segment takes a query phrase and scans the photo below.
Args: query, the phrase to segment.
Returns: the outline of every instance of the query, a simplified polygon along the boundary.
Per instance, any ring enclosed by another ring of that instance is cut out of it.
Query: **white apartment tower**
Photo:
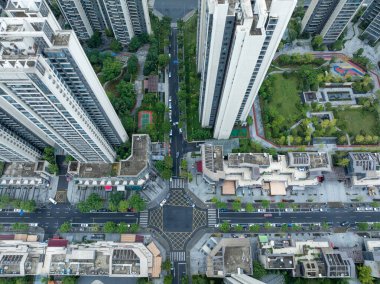
[[[245,121],[279,44],[296,4],[297,0],[274,0],[270,1],[260,0],[201,0],[199,27],[198,46],[198,61],[201,77],[200,104],[199,108],[202,127],[214,127],[214,139],[228,139],[235,123]]]
[[[151,34],[151,26],[148,5],[148,0],[58,0],[61,9],[65,17],[80,39],[86,40],[92,36],[95,31],[103,32],[105,28],[112,29],[117,40],[126,46],[133,36],[145,33]]]
[[[115,147],[129,139],[107,96],[89,62],[74,32],[61,30],[58,23],[43,0],[10,0],[5,10],[8,16],[0,18],[0,36],[1,40],[0,59],[0,124],[10,132],[16,135],[34,149],[41,151],[45,145],[50,145],[65,151],[79,161],[86,162],[113,162],[116,156]],[[13,118],[12,122],[7,122],[3,117]],[[0,145],[4,143],[4,137],[0,135]],[[32,160],[31,156],[25,155],[25,159]],[[29,131],[21,131],[20,126]],[[15,146],[13,150],[18,151],[19,147]]]

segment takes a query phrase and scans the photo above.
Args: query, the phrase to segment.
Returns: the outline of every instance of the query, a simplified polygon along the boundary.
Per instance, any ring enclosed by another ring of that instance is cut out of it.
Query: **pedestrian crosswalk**
[[[148,220],[149,214],[147,210],[143,211],[141,211],[140,214],[139,220],[140,226],[144,228],[148,227]]]
[[[184,251],[174,251],[170,252],[170,260],[173,262],[185,262],[186,260],[186,252]]]
[[[210,227],[214,227],[217,222],[217,210],[215,209],[208,209],[207,211],[208,215],[207,213],[208,226]]]
[[[170,181],[170,189],[182,189],[186,186],[185,185],[184,179],[180,178],[172,178]]]

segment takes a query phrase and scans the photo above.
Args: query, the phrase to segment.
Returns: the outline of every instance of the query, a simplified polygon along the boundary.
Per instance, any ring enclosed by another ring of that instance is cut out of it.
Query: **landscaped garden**
[[[336,137],[337,144],[377,144],[380,134],[380,127],[378,123],[380,106],[378,99],[373,99],[372,95],[373,83],[371,78],[364,69],[359,71],[353,75],[338,69],[342,74],[334,72],[331,64],[336,63],[336,58],[326,61],[321,58],[316,58],[311,54],[280,55],[272,64],[271,71],[263,83],[259,91],[262,119],[266,138],[280,145],[311,145],[313,138],[328,137]],[[303,92],[310,93],[310,102]]]

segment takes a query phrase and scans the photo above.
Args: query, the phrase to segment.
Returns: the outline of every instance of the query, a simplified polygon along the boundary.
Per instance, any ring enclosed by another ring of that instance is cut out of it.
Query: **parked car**
[[[285,212],[293,212],[294,211],[293,208],[285,208]]]
[[[340,225],[344,227],[348,226],[350,223],[347,221],[343,221],[345,222],[341,222]]]
[[[167,200],[165,199],[163,199],[160,203],[161,208],[164,204],[165,204]]]

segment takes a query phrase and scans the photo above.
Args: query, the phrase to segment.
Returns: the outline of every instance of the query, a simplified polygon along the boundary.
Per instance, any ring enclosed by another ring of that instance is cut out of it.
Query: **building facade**
[[[362,35],[374,44],[377,43],[380,38],[380,1],[378,0],[373,0],[373,1],[367,9],[363,15],[362,18],[363,23],[367,26]]]
[[[76,159],[83,162],[99,161],[112,162],[116,156],[115,147],[126,141],[128,137],[107,96],[89,62],[78,40],[73,31],[62,31],[53,15],[44,1],[10,1],[6,9],[8,17],[0,18],[1,53],[0,58],[0,104],[5,112],[10,113],[27,128],[31,125],[39,130],[32,132],[46,143],[62,150]],[[23,139],[31,140],[24,135]]]
[[[60,7],[67,20],[79,38],[83,40],[89,39],[93,35],[94,31],[102,32],[106,29],[112,29],[117,40],[124,44],[128,44],[132,37],[144,33],[151,33],[151,29],[148,6],[147,0],[59,0]]]
[[[201,83],[199,112],[202,126],[214,128],[214,138],[221,139],[228,139],[235,123],[245,121],[271,62],[296,4],[296,0],[280,0],[268,1],[260,0],[253,3],[248,0],[233,1],[229,0],[218,1],[214,0],[208,0],[201,4],[201,17],[199,21],[198,50],[198,63],[202,78]]]
[[[323,38],[325,44],[332,44],[338,39],[359,8],[363,0],[312,0],[306,12],[301,24],[301,31],[309,33],[312,35],[320,34]]]

